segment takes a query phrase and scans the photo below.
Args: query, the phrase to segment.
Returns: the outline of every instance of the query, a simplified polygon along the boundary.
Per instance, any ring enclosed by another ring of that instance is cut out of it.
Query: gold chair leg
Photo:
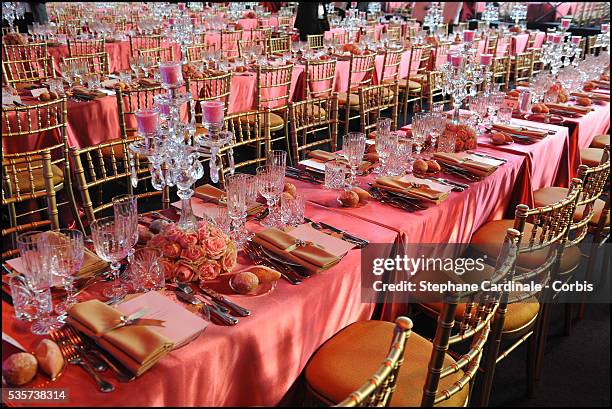
[[[530,337],[528,341],[527,358],[526,366],[527,392],[527,396],[530,398],[534,396],[535,388],[536,384],[537,356],[537,349],[538,345],[537,341],[537,333],[534,327],[534,333]]]

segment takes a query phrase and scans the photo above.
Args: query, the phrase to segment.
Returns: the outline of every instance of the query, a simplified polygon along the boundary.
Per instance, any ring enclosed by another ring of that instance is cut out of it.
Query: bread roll
[[[427,160],[428,172],[429,172],[433,173],[441,171],[441,167],[437,161],[435,160],[429,160],[428,162]]]
[[[258,277],[259,283],[266,283],[276,281],[281,278],[281,273],[273,269],[263,266],[254,266],[248,270]]]
[[[372,198],[371,194],[365,190],[359,187],[353,187],[351,190],[357,194],[359,198],[359,203],[364,203],[368,201],[368,200]]]
[[[356,207],[359,202],[359,198],[358,194],[353,191],[347,190],[348,191],[344,191],[340,194],[339,199],[342,205],[346,207]]]
[[[257,276],[253,273],[247,271],[238,273],[232,277],[232,288],[237,292],[241,294],[248,294],[254,292],[257,288],[259,284],[259,280]]]
[[[294,199],[297,193],[297,190],[295,185],[291,183],[287,182],[284,184],[284,188],[283,192],[289,193]]]
[[[428,166],[427,162],[421,159],[418,159],[414,162],[413,167],[413,171],[417,173],[426,173],[428,170]]]
[[[10,355],[3,363],[2,368],[3,376],[7,383],[13,386],[21,386],[31,381],[36,374],[38,365],[36,358],[33,354],[23,352]]]
[[[52,379],[56,378],[62,370],[64,366],[64,359],[57,344],[51,340],[47,339],[43,339],[36,348],[34,352],[40,369]]]

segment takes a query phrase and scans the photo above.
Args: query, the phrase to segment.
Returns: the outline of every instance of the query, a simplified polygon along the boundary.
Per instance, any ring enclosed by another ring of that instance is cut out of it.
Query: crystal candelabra
[[[579,60],[581,51],[580,46],[581,37],[577,36],[573,36],[566,41],[561,33],[549,33],[547,36],[547,40],[542,49],[542,61],[545,66],[549,66],[553,75],[556,76],[561,68],[570,65],[573,59],[575,65]]]
[[[11,32],[15,31],[14,30],[14,22],[15,20],[23,18],[25,14],[25,9],[24,2],[2,2],[2,18],[8,22]]]
[[[487,2],[485,6],[485,10],[482,14],[482,20],[486,22],[489,27],[491,26],[491,23],[495,23],[499,21],[499,9],[495,4],[491,2]]]
[[[443,4],[440,2],[431,2],[430,7],[427,11],[426,15],[424,16],[423,25],[428,27],[432,35],[435,33],[438,26],[443,24],[444,20],[443,11]]]
[[[514,5],[510,13],[510,16],[513,21],[514,19],[515,26],[519,26],[520,22],[527,19],[527,10],[528,8],[527,3],[523,3],[517,2],[518,3],[514,3]]]

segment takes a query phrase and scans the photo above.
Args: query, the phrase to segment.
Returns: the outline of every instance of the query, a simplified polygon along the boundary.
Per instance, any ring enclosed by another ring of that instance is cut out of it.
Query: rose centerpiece
[[[175,224],[169,224],[147,242],[147,247],[159,249],[162,253],[162,258],[160,262],[164,270],[165,279],[183,283],[195,281],[207,281],[216,279],[220,274],[231,272],[236,265],[237,257],[237,249],[234,242],[221,230],[205,221],[199,221],[195,231],[183,231]]]

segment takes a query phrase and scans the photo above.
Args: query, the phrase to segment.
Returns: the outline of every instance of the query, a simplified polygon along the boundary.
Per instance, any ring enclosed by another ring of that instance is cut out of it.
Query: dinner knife
[[[359,246],[359,248],[363,248],[368,245],[369,245],[369,241],[363,239],[359,237],[353,235],[345,231],[330,225],[323,222],[314,222],[313,220],[306,218],[303,219],[310,223],[315,223],[325,228],[326,229],[342,235],[345,238],[353,242]]]
[[[223,313],[216,308],[212,304],[204,303],[194,296],[179,290],[174,292],[178,298],[184,302],[194,305],[205,306],[208,310],[211,316],[216,318],[226,325],[235,325],[238,323],[238,319],[234,318]]]
[[[208,287],[202,284],[198,287],[200,291],[207,295],[217,302],[224,305],[232,310],[241,317],[245,317],[250,315],[251,313],[249,310],[234,303],[222,295]]]

